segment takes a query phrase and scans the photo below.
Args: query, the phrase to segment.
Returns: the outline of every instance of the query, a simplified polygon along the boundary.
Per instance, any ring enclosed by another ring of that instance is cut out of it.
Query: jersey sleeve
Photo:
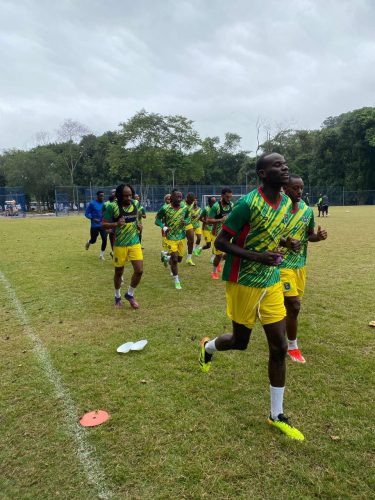
[[[184,221],[186,225],[191,224],[191,221],[190,212],[188,208],[186,208],[185,211],[184,217]]]
[[[92,203],[90,202],[87,206],[85,212],[85,217],[91,220],[92,218]]]
[[[240,200],[236,205],[225,221],[223,229],[233,236],[234,236],[241,232],[242,229],[245,225],[250,223],[250,219],[251,213],[250,208],[248,204],[245,200]]]
[[[210,209],[208,213],[208,217],[211,218],[215,218],[218,212],[219,205],[217,201]]]
[[[103,213],[103,220],[105,220],[111,222],[112,222],[114,217],[113,208],[112,204],[107,204]]]
[[[157,213],[155,219],[155,224],[160,227],[163,228],[164,226],[165,210],[163,206]]]

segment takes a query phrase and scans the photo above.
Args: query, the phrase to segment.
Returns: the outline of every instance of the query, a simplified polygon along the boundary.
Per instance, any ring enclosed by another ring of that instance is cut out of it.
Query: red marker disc
[[[80,424],[85,427],[91,427],[99,425],[105,422],[109,419],[109,415],[106,411],[102,410],[96,410],[98,411],[93,411],[85,414],[80,420]]]

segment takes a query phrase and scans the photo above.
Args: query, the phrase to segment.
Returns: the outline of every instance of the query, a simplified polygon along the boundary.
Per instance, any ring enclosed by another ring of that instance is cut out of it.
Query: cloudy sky
[[[317,128],[326,117],[364,106],[375,106],[375,0],[76,0],[0,0],[0,149],[34,146],[36,132],[43,130],[52,134],[63,120],[69,118],[81,121],[97,134],[116,129],[119,122],[125,120],[140,109],[165,114],[182,114],[194,120],[196,128],[204,136],[223,135],[228,131],[240,133],[244,147],[253,150],[256,142],[256,121],[259,116],[274,127]]]

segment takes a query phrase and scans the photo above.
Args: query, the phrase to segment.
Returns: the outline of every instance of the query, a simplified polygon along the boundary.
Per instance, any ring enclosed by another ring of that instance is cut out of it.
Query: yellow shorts
[[[191,223],[187,225],[186,224],[185,231],[187,231],[193,229],[193,225]]]
[[[198,228],[194,228],[194,231],[195,235],[202,235],[202,231],[201,227],[196,227]]]
[[[172,253],[178,253],[179,257],[183,257],[185,248],[184,241],[185,240],[180,240],[174,241],[176,240],[170,240],[166,239],[166,244],[168,248],[168,250]]]
[[[168,247],[167,243],[165,242],[167,242],[167,238],[164,236],[162,236],[162,247],[164,251],[168,251],[169,250]]]
[[[216,255],[222,255],[225,253],[221,251],[220,250],[216,249],[215,244],[216,239],[216,235],[212,235],[213,252]]]
[[[234,322],[245,325],[247,328],[252,329],[258,317],[262,325],[272,324],[280,321],[284,319],[286,315],[286,310],[284,304],[284,299],[281,282],[266,288],[258,288],[250,287],[227,281],[226,288],[227,316]]]
[[[113,254],[113,263],[115,267],[124,267],[126,261],[143,261],[143,253],[140,243],[130,246],[114,246]]]
[[[302,298],[304,294],[306,283],[306,267],[296,269],[291,269],[281,268],[280,271],[281,280],[283,287],[283,292],[285,297],[293,297],[297,296]]]
[[[207,243],[211,243],[213,240],[213,236],[211,231],[207,230],[203,230],[203,235],[206,242]]]

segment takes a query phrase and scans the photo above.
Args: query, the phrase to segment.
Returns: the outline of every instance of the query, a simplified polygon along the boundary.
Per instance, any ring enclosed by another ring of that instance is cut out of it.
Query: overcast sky
[[[0,148],[33,147],[36,132],[43,130],[53,133],[64,119],[71,118],[83,122],[96,134],[117,129],[118,124],[142,108],[150,112],[185,115],[195,121],[195,126],[203,136],[223,135],[227,131],[240,133],[244,147],[253,150],[256,142],[256,123],[258,115],[269,123],[298,128],[318,128],[326,117],[364,106],[375,106],[375,0],[88,0],[0,0]]]

